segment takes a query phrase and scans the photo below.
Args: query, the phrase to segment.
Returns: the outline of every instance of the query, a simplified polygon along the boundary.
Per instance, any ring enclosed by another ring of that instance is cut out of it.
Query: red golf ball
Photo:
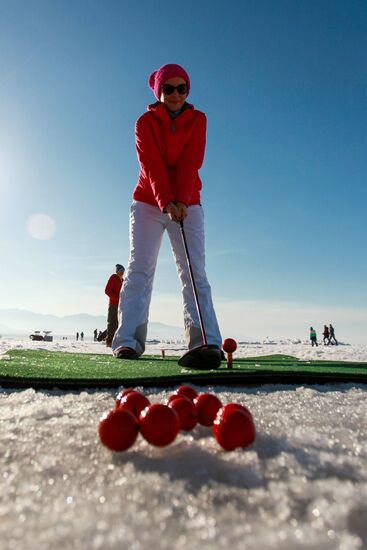
[[[198,394],[194,388],[190,386],[186,385],[183,385],[178,388],[175,393],[178,395],[182,395],[189,398],[192,402],[198,395]]]
[[[138,391],[133,388],[127,388],[121,391],[122,398],[123,397],[128,394],[133,392],[137,392]]]
[[[103,415],[98,426],[98,431],[101,442],[108,448],[113,451],[124,451],[133,445],[137,437],[139,430],[139,425],[137,420],[133,414],[130,411],[118,408],[120,409],[114,409]]]
[[[226,338],[228,339],[225,339],[222,346],[223,350],[227,353],[233,353],[237,348],[237,343],[234,339],[230,338]]]
[[[179,418],[180,424],[181,429],[185,431],[190,431],[196,426],[198,419],[198,412],[196,407],[192,401],[185,397],[176,396],[178,398],[173,400],[169,403],[169,407],[173,409],[177,414]]]
[[[146,396],[139,392],[134,391],[127,394],[122,398],[120,403],[120,407],[128,410],[134,414],[137,419],[139,418],[141,411],[145,409],[146,407],[150,405],[150,401]]]
[[[202,393],[194,400],[198,413],[198,420],[199,424],[206,426],[211,426],[216,416],[218,411],[222,406],[221,402],[215,395],[208,393]]]
[[[184,396],[180,395],[177,395],[177,393],[170,393],[172,394],[168,396],[166,400],[166,405],[168,405],[173,401],[176,399],[180,399]],[[186,397],[185,399],[187,399]]]
[[[162,404],[152,404],[144,409],[140,415],[139,420],[141,433],[148,442],[158,447],[163,447],[173,442],[177,435],[180,429],[180,423],[178,415],[173,409],[166,405]]]
[[[116,408],[118,408],[120,405],[121,399],[127,394],[136,391],[132,388],[128,388],[118,393],[115,399]]]
[[[249,415],[252,419],[252,415],[249,409],[246,407],[240,404],[236,403],[230,403],[223,406],[223,413],[227,414],[229,412],[233,410],[240,410],[244,412]]]
[[[177,399],[179,399],[183,398],[188,399],[188,398],[179,395],[175,393],[173,393],[167,398],[166,403],[168,405],[173,401]]]
[[[237,448],[242,448],[246,447],[254,442],[256,434],[255,427],[252,418],[248,413],[238,409],[233,409],[226,412],[224,407],[219,410],[213,424],[213,434],[218,443],[224,450],[231,451]]]

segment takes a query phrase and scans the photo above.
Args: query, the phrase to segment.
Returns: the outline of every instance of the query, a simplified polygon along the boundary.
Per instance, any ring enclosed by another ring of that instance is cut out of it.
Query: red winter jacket
[[[122,285],[122,281],[119,276],[120,275],[114,274],[112,274],[109,279],[105,288],[105,293],[109,298],[109,303],[110,305],[115,304],[113,305],[118,305],[119,301],[120,292]]]
[[[163,211],[164,207],[171,201],[181,202],[188,206],[200,203],[200,196],[201,182],[198,173],[204,158],[206,135],[206,115],[187,103],[185,110],[175,119],[171,119],[165,106],[158,102],[148,107],[148,111],[137,120],[135,129],[137,153],[141,169],[138,182],[133,194],[133,199],[157,206]]]

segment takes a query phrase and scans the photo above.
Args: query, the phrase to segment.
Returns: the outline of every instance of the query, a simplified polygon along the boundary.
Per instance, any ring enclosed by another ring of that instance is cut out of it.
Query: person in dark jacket
[[[330,340],[329,329],[327,325],[324,325],[323,337],[323,341],[324,345],[328,345],[330,344]]]
[[[105,294],[109,297],[109,301],[107,322],[106,345],[107,347],[111,347],[113,338],[117,329],[118,325],[118,307],[121,289],[123,281],[123,276],[125,269],[121,264],[116,264],[116,269],[115,273],[110,276],[106,285],[105,290]]]
[[[338,343],[335,336],[335,332],[334,328],[331,323],[329,326],[329,342],[333,345],[338,345]]]

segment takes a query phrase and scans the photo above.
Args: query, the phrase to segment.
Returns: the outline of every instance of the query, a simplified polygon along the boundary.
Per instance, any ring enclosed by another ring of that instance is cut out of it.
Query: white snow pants
[[[179,224],[170,220],[168,214],[162,213],[158,207],[139,201],[133,201],[130,213],[130,255],[128,265],[120,295],[119,308],[119,325],[113,340],[112,347],[114,352],[123,347],[130,347],[140,355],[145,351],[145,345],[151,296],[156,265],[164,231],[167,230],[182,288],[185,330],[189,349],[202,345],[203,343],[199,320]],[[204,216],[201,205],[188,206],[188,214],[184,221],[184,229],[206,335],[208,344],[221,345],[221,336],[213,306],[210,286],[206,276],[205,267]]]

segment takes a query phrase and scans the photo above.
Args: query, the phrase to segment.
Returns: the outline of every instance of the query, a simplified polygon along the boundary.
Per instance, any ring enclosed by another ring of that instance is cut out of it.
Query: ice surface
[[[181,434],[171,446],[161,449],[152,448],[140,436],[132,449],[124,453],[111,453],[98,442],[97,426],[100,415],[114,405],[113,391],[66,392],[0,389],[0,545],[2,550],[97,549],[189,549],[230,548],[276,550],[307,548],[351,550],[366,548],[367,530],[367,482],[366,387],[361,385],[306,386],[266,386],[254,388],[205,387],[225,402],[237,401],[251,408],[257,428],[257,439],[252,447],[227,454],[219,448],[208,428],[198,427],[189,434]],[[152,402],[162,402],[169,395],[170,389],[155,388],[144,391]],[[341,345],[330,352],[349,352],[347,359],[363,358],[363,350]],[[290,344],[278,345],[278,353],[289,353]],[[270,352],[267,344],[259,351],[259,355]],[[73,351],[87,351],[81,342]],[[94,351],[105,349],[100,345],[92,347]],[[19,341],[19,347],[30,346]]]
[[[303,341],[297,339],[281,340],[275,341],[267,339],[263,341],[239,344],[233,358],[278,354],[290,355],[303,360],[310,360],[367,361],[367,344],[348,344],[342,343],[337,346],[324,346],[312,347],[309,340]],[[55,338],[53,342],[39,342],[28,339],[20,339],[9,337],[0,338],[0,359],[8,349],[44,349],[54,351],[107,354],[112,353],[110,348],[106,348],[105,344],[88,340],[84,341],[64,340]],[[168,340],[157,344],[147,345],[146,353],[155,354],[160,354],[163,348],[167,355],[180,355],[187,350],[183,342]]]

